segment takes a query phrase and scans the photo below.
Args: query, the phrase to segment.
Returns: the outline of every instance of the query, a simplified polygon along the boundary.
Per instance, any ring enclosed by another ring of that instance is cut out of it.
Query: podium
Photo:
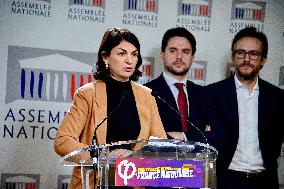
[[[72,152],[61,158],[61,163],[65,166],[77,166],[81,167],[82,189],[90,189],[90,173],[96,172],[96,184],[97,188],[108,188],[108,186],[132,186],[171,187],[176,188],[180,187],[193,188],[216,188],[216,161],[218,153],[216,149],[208,144],[196,142],[190,142],[171,139],[149,139],[145,140],[140,140],[122,141],[115,143],[100,145],[92,145]],[[114,148],[119,148],[126,145],[130,146],[135,149],[132,154],[126,157],[110,157],[110,151]],[[95,157],[90,159],[89,152],[95,153]]]

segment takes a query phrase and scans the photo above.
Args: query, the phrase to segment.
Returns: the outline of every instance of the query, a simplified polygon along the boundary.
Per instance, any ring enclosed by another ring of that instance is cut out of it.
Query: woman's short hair
[[[95,72],[93,72],[93,75],[96,80],[104,80],[108,77],[110,77],[110,74],[109,69],[107,69],[105,64],[103,60],[103,55],[101,54],[105,53],[108,57],[110,54],[112,49],[118,45],[123,41],[126,41],[130,43],[136,47],[138,51],[138,61],[133,74],[131,75],[130,80],[137,81],[142,74],[138,69],[142,63],[142,58],[140,52],[140,44],[138,39],[133,33],[126,29],[116,28],[109,28],[105,33],[102,39],[99,49],[97,57],[96,68]]]

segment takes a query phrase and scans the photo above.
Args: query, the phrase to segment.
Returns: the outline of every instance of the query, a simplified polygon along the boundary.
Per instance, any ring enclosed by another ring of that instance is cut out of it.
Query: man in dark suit
[[[209,143],[218,149],[217,166],[217,189],[278,189],[277,158],[279,157],[283,138],[284,128],[283,110],[284,106],[284,95],[283,90],[259,78],[259,72],[266,62],[268,50],[268,42],[265,34],[252,27],[248,27],[238,32],[234,38],[231,45],[232,56],[231,54],[232,63],[235,69],[235,74],[231,77],[222,81],[209,85],[205,88],[207,96],[207,111],[206,116],[211,130],[208,134]]]
[[[193,82],[187,80],[187,75],[194,58],[196,50],[196,41],[194,36],[187,30],[181,27],[172,28],[165,32],[162,41],[160,56],[160,60],[164,65],[164,71],[159,77],[145,84],[148,87],[158,94],[163,100],[162,100],[156,96],[156,100],[158,105],[160,115],[165,129],[170,139],[171,138],[185,140],[206,142],[202,134],[196,127],[200,126],[203,119],[202,108],[203,101],[202,97],[203,93],[203,87],[193,83]],[[180,83],[185,96],[186,105],[185,112],[181,111],[179,98],[180,92],[175,83]],[[181,112],[181,116],[176,112],[173,109]]]

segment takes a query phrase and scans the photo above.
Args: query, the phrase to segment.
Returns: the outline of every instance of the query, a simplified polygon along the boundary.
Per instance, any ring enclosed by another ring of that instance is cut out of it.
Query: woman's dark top
[[[107,97],[107,115],[109,115],[107,122],[107,134],[106,141],[107,143],[121,141],[132,140],[136,140],[139,134],[140,130],[140,123],[134,95],[132,90],[130,81],[126,82],[120,82],[110,77],[105,80],[106,85]],[[124,96],[123,101],[122,98],[123,94]]]

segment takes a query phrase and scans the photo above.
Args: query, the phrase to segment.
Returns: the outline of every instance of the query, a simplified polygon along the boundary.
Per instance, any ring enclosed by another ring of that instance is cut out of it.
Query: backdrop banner
[[[187,77],[197,84],[206,85],[228,77],[232,72],[230,64],[230,47],[232,38],[238,31],[246,26],[254,26],[268,34],[269,50],[267,63],[261,72],[261,77],[277,86],[284,88],[284,21],[284,0],[278,0],[271,1],[259,0],[123,0],[0,0],[0,60],[1,64],[0,97],[0,188],[39,188],[60,189],[67,188],[71,173],[71,168],[59,166],[59,158],[54,151],[53,144],[57,130],[71,104],[76,88],[93,81],[92,74],[97,57],[97,52],[103,35],[107,28],[112,27],[126,28],[136,34],[141,44],[141,51],[143,63],[140,68],[143,73],[140,83],[144,83],[160,75],[163,67],[159,60],[160,47],[163,34],[167,29],[177,26],[185,27],[194,34],[197,40],[197,49],[194,62]],[[279,161],[279,176],[281,189],[284,189],[284,146]]]

